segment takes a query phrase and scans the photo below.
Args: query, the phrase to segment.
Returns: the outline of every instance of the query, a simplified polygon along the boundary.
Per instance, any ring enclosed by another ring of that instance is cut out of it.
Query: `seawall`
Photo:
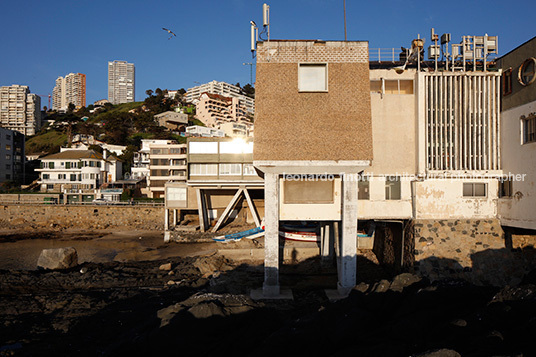
[[[70,228],[86,230],[91,229],[124,228],[148,230],[164,230],[164,207],[126,206],[79,206],[26,204],[24,205],[0,205],[0,228],[53,229]]]

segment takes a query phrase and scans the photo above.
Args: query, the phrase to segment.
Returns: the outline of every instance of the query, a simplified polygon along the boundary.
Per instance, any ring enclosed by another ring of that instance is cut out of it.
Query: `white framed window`
[[[487,195],[487,187],[486,183],[463,183],[463,197],[486,197]]]
[[[185,187],[167,187],[166,196],[166,200],[171,201],[186,201],[187,199],[187,188]]]
[[[219,164],[219,171],[220,175],[229,175],[240,176],[242,173],[242,165],[233,163],[231,164]]]
[[[190,167],[190,175],[195,176],[193,175],[202,176],[217,176],[218,172],[218,165],[216,164],[191,164]]]
[[[247,176],[256,176],[257,174],[257,173],[253,165],[254,164],[243,164],[243,174]]]
[[[301,92],[326,92],[328,89],[328,85],[327,78],[328,74],[327,68],[327,64],[318,64],[300,63],[298,70],[298,90]]]
[[[523,144],[532,143],[532,142],[536,142],[536,117],[528,117],[530,118],[526,118],[522,119],[523,137]]]
[[[392,177],[390,178],[386,178],[385,185],[385,199],[388,200],[400,200],[401,198],[401,182],[399,177]]]
[[[216,142],[205,142],[199,141],[197,142],[190,142],[189,145],[189,153],[192,154],[218,154],[218,143]]]

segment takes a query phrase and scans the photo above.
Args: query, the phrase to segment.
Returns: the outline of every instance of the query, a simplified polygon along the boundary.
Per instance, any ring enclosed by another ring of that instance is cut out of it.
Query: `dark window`
[[[498,194],[500,198],[505,197],[512,197],[512,182],[513,181],[506,179],[499,181],[499,190]]]
[[[504,71],[502,75],[502,83],[503,95],[505,96],[511,94],[512,90],[512,70],[511,68]]]
[[[536,142],[536,117],[531,117],[526,119],[522,119],[523,133],[523,144],[527,143]]]
[[[370,198],[369,190],[370,186],[369,181],[367,177],[360,177],[360,179],[358,182],[358,199],[361,200],[369,200]]]
[[[487,195],[487,188],[485,183],[463,183],[463,196],[466,197],[486,197]]]

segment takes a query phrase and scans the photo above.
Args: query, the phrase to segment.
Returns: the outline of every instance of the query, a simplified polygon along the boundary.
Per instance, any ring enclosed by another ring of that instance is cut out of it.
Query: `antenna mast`
[[[344,36],[346,42],[347,40],[347,30],[346,13],[346,0],[343,0],[344,16]]]

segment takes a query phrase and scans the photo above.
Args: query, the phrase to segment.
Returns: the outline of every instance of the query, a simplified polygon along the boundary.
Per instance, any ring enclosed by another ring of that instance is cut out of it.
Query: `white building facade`
[[[81,73],[71,73],[63,77],[58,77],[56,80],[55,86],[53,90],[52,103],[52,109],[60,111],[66,111],[71,103],[75,105],[76,108],[80,108],[86,105],[86,75]]]
[[[214,81],[190,88],[186,91],[185,98],[186,102],[194,103],[195,105],[201,94],[205,93],[217,94],[222,96],[234,98],[238,98],[241,106],[243,106],[250,113],[254,113],[255,109],[255,101],[254,99],[244,95],[239,87],[223,82],[215,81]]]
[[[172,143],[160,144],[149,144],[149,174],[147,177],[147,188],[149,197],[154,198],[160,198],[164,197],[165,188],[165,184],[169,182],[174,182],[185,183],[187,179],[187,144],[170,144]]]
[[[103,184],[117,181],[122,175],[122,162],[114,157],[105,157],[98,153],[91,150],[69,150],[68,149],[59,153],[47,156],[41,159],[41,165],[39,169],[36,169],[40,175],[39,181],[42,192],[80,192],[84,190],[92,190],[100,188]]]
[[[27,136],[34,135],[41,129],[41,102],[40,97],[35,94],[31,94],[28,86],[16,85],[4,86],[0,88],[0,126],[11,130],[15,130]]]
[[[135,102],[135,67],[133,63],[129,63],[125,61],[117,61],[108,62],[108,99],[112,105],[131,102]]]

